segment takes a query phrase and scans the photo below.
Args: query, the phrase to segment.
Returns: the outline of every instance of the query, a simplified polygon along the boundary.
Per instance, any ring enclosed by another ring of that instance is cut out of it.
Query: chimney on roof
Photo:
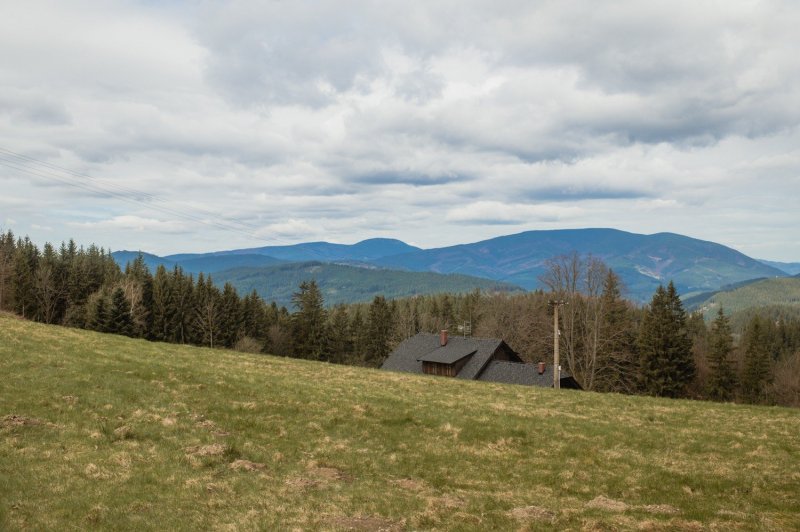
[[[538,374],[540,375],[544,374],[545,370],[545,362],[541,362],[541,360],[538,364]]]
[[[441,330],[440,333],[440,346],[443,347],[447,345],[448,339],[448,331],[446,330]]]

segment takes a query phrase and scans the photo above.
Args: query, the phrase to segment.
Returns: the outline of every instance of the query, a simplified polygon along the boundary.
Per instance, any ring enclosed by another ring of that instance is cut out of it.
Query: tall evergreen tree
[[[293,294],[292,301],[297,310],[292,316],[292,330],[293,352],[295,357],[316,360],[328,360],[329,355],[328,348],[327,313],[325,309],[322,295],[315,281],[302,281],[299,287],[299,291]]]
[[[391,350],[391,345],[393,326],[394,321],[393,316],[392,309],[383,296],[375,296],[370,306],[367,321],[367,333],[365,349],[365,357],[364,361],[366,365],[376,367],[380,365],[388,355]]]
[[[145,263],[143,255],[139,254],[134,261],[126,265],[124,287],[126,296],[130,302],[134,336],[146,338],[153,338],[153,277]]]
[[[14,274],[15,248],[16,249],[13,233],[10,230],[6,233],[0,233],[0,310],[13,308],[12,306],[13,302],[11,297],[12,293],[12,281]]]
[[[119,287],[113,291],[111,298],[111,305],[108,316],[107,331],[111,333],[129,336],[133,336],[133,323],[131,315],[131,306],[125,295],[123,288]]]
[[[650,395],[670,397],[680,397],[685,395],[687,388],[695,373],[695,367],[691,349],[692,345],[686,329],[686,316],[674,286],[671,281],[665,291],[662,285],[658,287],[644,316],[637,342],[639,350],[640,374],[640,385],[643,392]]]
[[[711,400],[726,401],[733,399],[736,385],[736,376],[731,363],[730,356],[733,350],[733,342],[729,318],[724,314],[724,310],[720,307],[716,318],[712,325],[709,340],[709,354],[708,358],[710,369],[710,373],[706,393]]]
[[[24,318],[33,319],[38,319],[39,315],[38,306],[36,300],[35,277],[40,257],[39,249],[26,237],[17,241],[14,260],[13,295],[15,306],[15,311]]]
[[[244,335],[244,323],[240,299],[235,288],[229,283],[225,283],[220,299],[220,313],[219,336],[218,345],[221,347],[226,347],[230,348],[234,346],[239,338]]]
[[[350,327],[350,322],[346,307],[343,305],[337,305],[330,314],[329,318],[330,322],[329,326],[330,356],[331,362],[340,363],[346,363],[348,359],[352,359],[353,344]]]
[[[598,358],[599,371],[597,377],[596,388],[601,391],[613,391],[630,393],[636,389],[638,374],[638,361],[636,355],[636,336],[628,305],[621,297],[620,278],[609,268],[604,279],[602,293],[600,298],[602,311],[599,332],[601,342]]]
[[[99,332],[109,332],[109,315],[110,311],[107,297],[99,291],[93,298],[95,301],[94,305],[88,317],[87,324],[91,330]]]
[[[765,390],[769,375],[770,365],[770,357],[768,349],[768,343],[769,339],[766,334],[764,324],[757,314],[751,320],[745,333],[744,341],[745,349],[741,379],[741,394],[744,401],[751,403],[760,403],[765,401]]]
[[[194,300],[195,304],[194,308],[195,318],[192,329],[193,335],[193,342],[208,346],[212,348],[220,344],[219,338],[222,324],[222,315],[221,294],[214,284],[210,276],[205,277],[201,272],[198,277]]]

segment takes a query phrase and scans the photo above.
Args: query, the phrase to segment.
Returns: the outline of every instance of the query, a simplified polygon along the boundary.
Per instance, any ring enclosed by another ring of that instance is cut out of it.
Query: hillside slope
[[[235,530],[626,529],[798,529],[800,522],[797,506],[800,412],[793,410],[548,390],[400,374],[286,359],[153,343],[26,322],[0,314],[0,529]]]
[[[720,306],[730,315],[757,308],[774,307],[785,307],[789,309],[794,309],[796,314],[800,314],[800,278],[796,277],[789,278],[766,279],[729,290],[717,292],[701,303],[692,306],[697,309],[702,311],[706,319],[713,319]]]
[[[778,269],[785,272],[789,275],[800,275],[800,263],[796,262],[783,262],[764,260],[759,261],[763,263]]]
[[[274,301],[290,309],[292,296],[302,281],[315,280],[319,286],[327,305],[370,301],[377,295],[393,298],[448,292],[453,293],[464,293],[479,289],[485,291],[521,291],[517,286],[487,279],[462,275],[447,275],[430,272],[418,272],[398,271],[372,267],[368,268],[318,262],[291,263],[261,268],[239,268],[215,273],[212,277],[216,284],[231,283],[240,294],[246,294],[254,290],[267,301]]]
[[[681,293],[714,290],[723,285],[758,277],[785,276],[784,272],[750,258],[737,251],[718,244],[671,233],[644,235],[609,229],[576,229],[571,230],[531,231],[458,246],[418,251],[380,259],[376,262],[388,267],[403,268],[415,271],[433,271],[443,273],[460,273],[510,282],[528,289],[540,287],[538,277],[545,272],[547,259],[576,251],[582,255],[592,255],[603,260],[619,274],[625,283],[632,299],[647,300],[658,285],[673,280]]]

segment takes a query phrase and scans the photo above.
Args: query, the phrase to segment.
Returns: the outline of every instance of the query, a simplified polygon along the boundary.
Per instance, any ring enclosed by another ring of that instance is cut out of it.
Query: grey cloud
[[[602,200],[609,199],[618,200],[648,198],[655,197],[652,191],[647,191],[639,189],[627,188],[627,189],[598,186],[586,186],[570,184],[566,184],[562,187],[554,186],[548,186],[541,188],[533,188],[525,191],[518,195],[529,201],[554,201],[558,202],[567,201]]]
[[[445,175],[428,175],[414,172],[392,171],[381,171],[353,176],[351,179],[353,182],[371,185],[379,185],[398,184],[409,185],[417,187],[424,187],[472,180],[473,178],[469,176],[455,174]]]

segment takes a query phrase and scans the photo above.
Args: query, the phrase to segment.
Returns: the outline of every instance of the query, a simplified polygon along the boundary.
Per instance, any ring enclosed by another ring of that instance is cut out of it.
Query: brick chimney
[[[545,362],[541,362],[541,360],[538,364],[538,374],[540,375],[544,374],[545,370]]]
[[[447,345],[448,339],[448,331],[446,330],[441,330],[440,333],[440,346],[443,347]]]

